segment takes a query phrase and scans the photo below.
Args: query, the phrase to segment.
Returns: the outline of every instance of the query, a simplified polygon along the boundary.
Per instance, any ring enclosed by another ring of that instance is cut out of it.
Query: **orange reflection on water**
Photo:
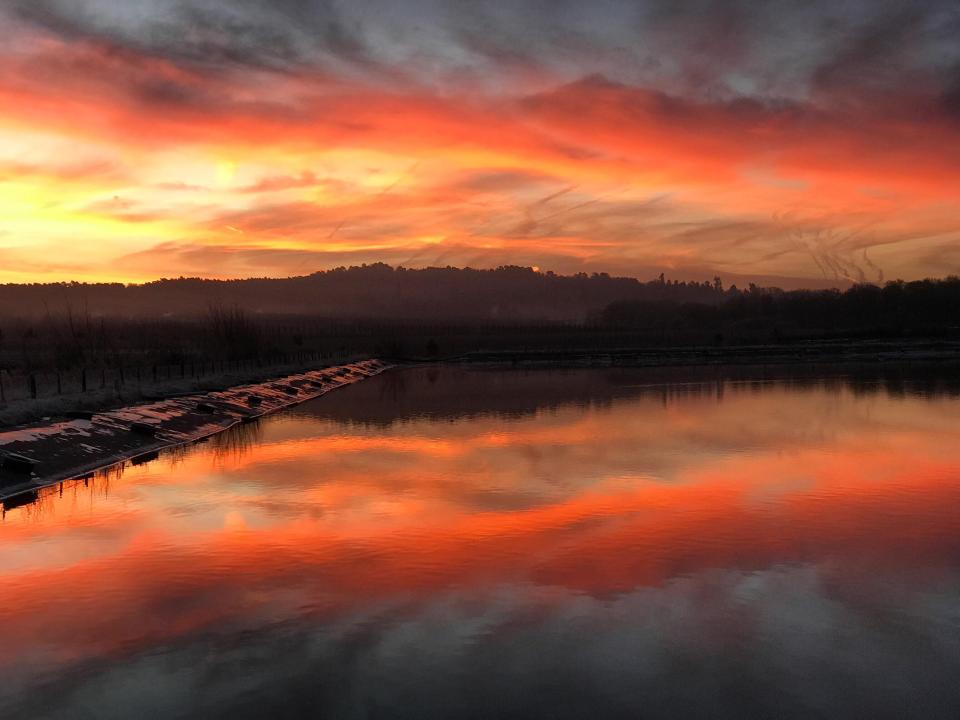
[[[950,398],[894,398],[882,393],[855,395],[847,389],[728,386],[723,393],[682,395],[671,399],[637,385],[618,386],[595,403],[561,402],[522,414],[450,415],[409,414],[388,423],[354,423],[324,417],[322,403],[265,421],[254,438],[222,439],[115,475],[44,491],[38,503],[8,511],[0,528],[0,665],[22,669],[125,654],[206,631],[260,626],[306,616],[333,617],[385,602],[428,598],[452,590],[479,595],[507,585],[522,593],[582,594],[601,598],[719,570],[761,571],[782,565],[814,567],[829,593],[860,602],[890,576],[908,576],[921,586],[952,569],[960,552],[960,402]],[[341,391],[360,401],[370,389]]]

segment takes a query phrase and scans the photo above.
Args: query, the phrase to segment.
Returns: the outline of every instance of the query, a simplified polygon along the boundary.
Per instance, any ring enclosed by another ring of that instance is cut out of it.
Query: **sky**
[[[789,288],[960,274],[960,6],[954,0],[884,1],[529,0],[508,3],[452,0],[125,0],[0,0],[0,283],[75,280],[136,282],[183,275],[221,278],[298,275],[332,267],[381,261],[406,267],[528,265],[546,270],[697,279],[755,280]]]

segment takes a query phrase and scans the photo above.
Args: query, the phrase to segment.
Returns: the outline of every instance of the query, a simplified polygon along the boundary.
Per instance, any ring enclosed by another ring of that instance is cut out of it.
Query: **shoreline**
[[[90,371],[84,368],[61,372],[11,373],[10,369],[0,370],[0,431],[79,413],[99,412],[177,397],[222,391],[236,386],[266,382],[279,377],[294,375],[330,365],[342,365],[366,358],[370,355],[353,355],[332,359],[291,357],[276,361],[244,360],[229,362],[199,361],[168,365],[113,367]],[[37,397],[30,396],[35,388]]]
[[[923,339],[910,342],[878,340],[853,342],[844,340],[798,343],[716,346],[681,346],[633,348],[629,347],[594,349],[540,349],[479,351],[441,359],[442,362],[475,365],[535,367],[601,367],[605,366],[668,367],[764,365],[858,363],[871,364],[960,362],[960,341]]]
[[[180,393],[161,399],[107,410],[70,412],[71,419],[31,423],[0,430],[0,502],[6,509],[14,499],[63,481],[90,478],[94,473],[129,462],[136,464],[154,459],[160,451],[208,439],[235,426],[321,396],[333,390],[376,375],[396,365],[376,359],[368,359],[215,390]],[[576,368],[633,367],[653,370],[707,368],[805,368],[815,374],[818,367],[833,365],[869,367],[960,365],[960,351],[955,343],[917,343],[912,346],[884,343],[821,343],[803,348],[776,345],[645,349],[489,351],[442,359],[408,359],[407,364],[445,364],[479,368]]]
[[[157,456],[161,450],[201,441],[242,423],[252,422],[263,416],[322,396],[332,391],[381,373],[393,366],[376,358],[279,377],[262,382],[240,385],[217,391],[193,393],[101,412],[74,413],[77,417],[44,425],[34,424],[0,430],[0,500],[5,508],[18,498],[62,481],[80,479],[119,464],[145,462]]]

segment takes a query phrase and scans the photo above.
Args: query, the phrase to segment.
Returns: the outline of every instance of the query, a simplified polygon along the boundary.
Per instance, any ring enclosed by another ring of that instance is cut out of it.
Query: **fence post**
[[[30,395],[32,399],[37,399],[37,383],[35,375],[31,374],[28,381],[29,383],[29,387]]]
[[[62,386],[61,375],[58,369],[57,374],[57,393],[58,395],[62,395]]]
[[[84,366],[81,370],[81,392],[86,393],[87,391],[87,374],[86,369]]]

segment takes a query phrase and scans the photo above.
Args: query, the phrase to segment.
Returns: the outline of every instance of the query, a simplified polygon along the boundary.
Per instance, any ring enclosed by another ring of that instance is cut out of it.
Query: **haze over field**
[[[602,272],[651,278],[665,270],[670,277],[793,287],[944,275],[960,272],[960,7],[953,1],[711,3],[693,0],[550,0],[510,3],[367,0],[362,1],[138,0],[0,0],[0,283],[75,280],[129,282],[184,275],[217,278],[302,275],[323,268],[380,261],[412,267],[530,265],[565,273]]]

